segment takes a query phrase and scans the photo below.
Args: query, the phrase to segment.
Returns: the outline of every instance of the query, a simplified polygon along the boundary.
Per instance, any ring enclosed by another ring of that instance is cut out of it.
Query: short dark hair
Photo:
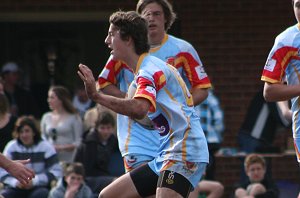
[[[24,126],[29,126],[32,130],[34,134],[34,138],[33,139],[35,144],[37,144],[42,138],[41,139],[41,134],[38,127],[37,128],[37,123],[36,119],[32,116],[22,116],[18,118],[16,122],[15,127],[13,134],[14,137],[17,138],[18,142],[22,144],[21,140],[19,139],[19,135],[21,131]]]
[[[117,11],[110,16],[109,22],[118,28],[120,35],[121,39],[124,40],[128,39],[130,37],[133,39],[135,47],[135,51],[139,56],[143,53],[148,52],[150,48],[148,41],[147,21],[140,16],[134,11],[125,12],[121,11]]]
[[[108,111],[104,111],[99,114],[95,124],[95,128],[99,127],[101,125],[112,125],[110,126],[115,127],[115,119],[113,115],[109,112]]]
[[[85,177],[85,170],[83,165],[81,164],[83,163],[77,162],[73,162],[71,163],[65,164],[66,168],[65,166],[64,172],[64,176],[67,176],[73,173],[80,175],[83,175],[81,176]]]
[[[139,0],[136,7],[136,11],[140,14],[142,14],[143,11],[148,4],[152,3],[156,3],[160,5],[162,7],[166,21],[165,24],[165,29],[166,31],[171,27],[174,22],[176,18],[176,14],[173,10],[173,8],[171,4],[166,0]]]

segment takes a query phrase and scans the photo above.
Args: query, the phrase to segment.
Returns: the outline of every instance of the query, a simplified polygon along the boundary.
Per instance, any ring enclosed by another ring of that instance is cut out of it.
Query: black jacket
[[[110,157],[113,153],[118,151],[118,147],[117,138],[113,135],[110,136],[108,140],[106,145],[102,144],[98,137],[98,135],[96,131],[95,130],[91,130],[82,141],[82,142],[76,151],[74,161],[82,163],[85,169],[85,172],[87,177],[92,176],[100,176],[109,175],[108,169],[108,165],[110,160]]]
[[[279,196],[279,190],[277,186],[273,180],[268,178],[264,178],[260,183],[266,188],[266,193],[260,194],[261,195],[256,195],[255,198],[278,198]],[[250,185],[251,184],[249,180],[248,181],[237,187],[243,187],[241,188],[247,189],[248,185]]]

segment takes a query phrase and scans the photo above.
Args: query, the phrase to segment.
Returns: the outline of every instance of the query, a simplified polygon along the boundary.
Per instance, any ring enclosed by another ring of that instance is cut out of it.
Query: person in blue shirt
[[[214,175],[215,163],[214,154],[220,149],[222,141],[223,141],[223,133],[225,128],[224,125],[224,114],[220,104],[219,100],[214,94],[212,89],[210,89],[208,95],[207,99],[194,108],[197,110],[195,111],[199,114],[201,126],[205,134],[207,140],[210,157],[210,162],[208,166],[207,166],[205,178],[209,180],[214,180]]]

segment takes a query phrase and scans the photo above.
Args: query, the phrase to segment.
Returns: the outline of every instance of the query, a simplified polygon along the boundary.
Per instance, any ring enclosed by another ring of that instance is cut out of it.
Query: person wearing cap
[[[29,115],[30,114],[35,116],[36,117],[40,117],[40,113],[35,100],[29,90],[27,90],[20,86],[20,69],[18,65],[14,62],[6,62],[8,63],[4,64],[1,70],[1,76],[3,79],[4,92],[8,99],[10,104],[11,114],[15,115],[16,116],[25,115]]]

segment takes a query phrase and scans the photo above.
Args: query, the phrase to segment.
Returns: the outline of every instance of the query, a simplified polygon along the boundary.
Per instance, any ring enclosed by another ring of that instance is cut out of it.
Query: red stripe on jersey
[[[137,84],[138,84],[137,90],[135,95],[134,98],[143,98],[149,100],[149,101],[151,104],[151,106],[149,110],[150,112],[154,112],[156,109],[156,94],[157,90],[155,90],[155,88],[151,81],[145,78],[141,77],[140,76],[137,80]],[[149,90],[149,87],[154,89],[153,90],[152,92],[150,88]]]
[[[197,87],[203,88],[207,88],[211,87],[211,83],[208,77],[206,76],[205,78],[201,79],[199,77],[197,73],[195,68],[198,66],[200,66],[200,64],[190,53],[186,52],[182,52],[178,54],[177,54],[174,62],[174,66],[178,69],[181,67],[183,67],[183,68],[192,87],[192,88]]]
[[[101,89],[102,88],[103,88],[110,84],[114,84],[115,85],[117,84],[117,80],[116,77],[120,72],[122,68],[128,68],[128,66],[124,63],[120,61],[117,61],[112,59],[106,64],[105,68],[110,71],[107,78],[99,77],[98,79],[98,83]]]
[[[158,91],[163,87],[164,87],[166,83],[166,79],[164,73],[161,71],[157,72],[155,72],[153,76],[155,84],[156,90],[157,91]]]
[[[263,70],[262,79],[262,80],[267,81],[272,83],[280,81],[282,81],[282,79],[285,74],[285,70],[291,59],[299,59],[299,57],[297,57],[298,51],[298,49],[293,47],[283,47],[276,50],[276,51],[271,58],[276,61],[273,71],[270,71],[266,69]]]

